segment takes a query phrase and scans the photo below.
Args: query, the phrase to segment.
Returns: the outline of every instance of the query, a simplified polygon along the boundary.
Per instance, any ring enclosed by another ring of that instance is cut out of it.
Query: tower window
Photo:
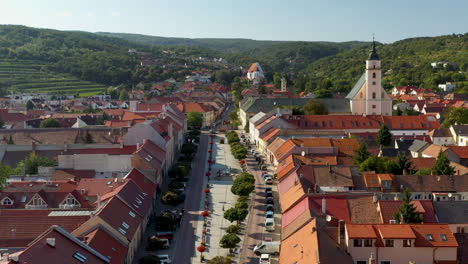
[[[376,78],[376,73],[374,73],[376,72],[372,73],[372,78]],[[375,65],[374,66],[375,68]]]
[[[373,68],[374,70],[376,67],[374,63]]]
[[[376,99],[376,93],[374,91],[372,94],[372,99]]]
[[[376,82],[374,81],[371,83],[374,85],[376,85]]]
[[[361,91],[360,95],[360,98],[363,98],[363,93]]]

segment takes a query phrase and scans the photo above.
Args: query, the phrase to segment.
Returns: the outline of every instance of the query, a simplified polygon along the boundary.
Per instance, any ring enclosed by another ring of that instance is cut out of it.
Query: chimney
[[[55,247],[56,243],[56,239],[54,238],[48,238],[46,239],[47,245],[49,245],[51,247]]]
[[[403,171],[403,175],[407,175],[407,170],[405,168]]]
[[[343,220],[339,220],[338,225],[338,243],[341,249],[344,249],[345,245],[345,221]]]
[[[123,141],[120,141],[120,149],[123,149],[124,143],[123,145]]]
[[[375,264],[375,261],[374,254],[372,251],[369,258],[369,262],[367,263],[371,264]]]
[[[373,197],[373,202],[376,203],[377,203],[378,199],[377,195],[375,194],[377,193],[374,193],[372,199]]]
[[[101,196],[98,192],[97,197],[97,207],[100,208],[101,206],[101,201],[102,203],[101,198]]]
[[[322,210],[321,208],[322,214],[326,214],[326,198],[322,198]]]
[[[400,224],[404,224],[405,222],[404,223],[405,220],[403,215],[400,215]]]
[[[329,171],[329,173],[332,173],[332,168],[331,164],[328,163]]]
[[[137,141],[136,145],[137,151],[140,147],[140,143],[138,142]]]

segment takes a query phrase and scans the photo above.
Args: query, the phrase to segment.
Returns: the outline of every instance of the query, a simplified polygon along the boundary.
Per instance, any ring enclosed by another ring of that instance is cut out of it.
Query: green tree
[[[319,99],[320,98],[332,98],[333,96],[330,90],[326,89],[318,89],[314,91],[315,97],[315,98]]]
[[[455,173],[455,169],[454,167],[450,165],[450,160],[449,160],[447,155],[441,151],[440,151],[437,157],[437,159],[436,163],[432,169],[432,170],[435,175],[452,175]]]
[[[84,137],[82,139],[82,143],[85,144],[91,144],[95,143],[93,138],[91,134],[90,135],[89,131],[86,131],[86,133]]]
[[[8,165],[4,165],[0,163],[0,192],[6,186],[7,180],[9,177],[9,176],[17,174],[17,171],[9,166]]]
[[[231,192],[235,194],[240,196],[244,196],[248,195],[255,189],[255,185],[249,182],[240,182],[236,184],[233,184],[231,187]]]
[[[165,192],[161,198],[161,201],[165,204],[169,205],[173,205],[174,206],[179,204],[183,202],[183,201],[177,193],[171,191],[167,191],[166,194]]]
[[[468,109],[461,107],[457,108],[451,107],[444,112],[444,118],[443,124],[442,122],[443,127],[448,128],[452,125],[458,124],[460,125],[464,124],[468,124]]]
[[[381,145],[385,146],[389,146],[391,144],[392,140],[392,135],[388,127],[384,124],[383,124],[378,133],[377,140],[377,142]]]
[[[231,121],[239,120],[237,112],[233,111],[234,112],[231,112],[229,116],[230,116]]]
[[[394,216],[394,220],[398,223],[400,224],[403,217],[403,223],[407,224],[422,223],[423,221],[423,216],[419,214],[416,212],[416,208],[414,206],[411,202],[411,192],[406,188],[403,193],[403,203],[399,210]]]
[[[52,118],[48,118],[44,120],[40,123],[40,128],[56,128],[60,127],[60,123],[56,119]]]
[[[230,258],[221,256],[217,256],[211,259],[206,261],[207,264],[231,264],[232,262]]]
[[[312,99],[308,101],[304,107],[304,110],[305,114],[310,115],[327,115],[328,113],[328,111],[326,107],[321,103],[313,99]]]
[[[124,101],[128,100],[129,97],[127,92],[126,90],[122,90],[120,93],[119,97],[119,101]]]
[[[359,170],[362,171],[374,171],[377,173],[390,173],[392,170],[393,164],[391,161],[384,157],[385,158],[380,158],[376,156],[371,156],[359,165]]]
[[[160,258],[155,255],[149,255],[144,257],[140,259],[139,258],[138,264],[161,264]]]
[[[240,228],[240,226],[238,225],[232,225],[230,226],[226,229],[227,234],[228,233],[237,234],[239,232]]]
[[[57,166],[56,161],[48,159],[49,158],[39,156],[37,155],[33,152],[31,152],[26,158],[26,159],[18,163],[18,170],[21,170],[22,165],[23,166],[25,167],[25,173],[28,174],[37,174],[38,172],[38,167],[44,167]]]
[[[223,236],[220,241],[220,246],[223,248],[228,248],[230,251],[237,246],[237,244],[242,240],[235,234],[230,234],[228,233]]]
[[[355,166],[360,164],[366,160],[371,156],[371,154],[368,150],[367,145],[365,142],[362,142],[359,147],[358,150],[355,151],[355,154],[353,158]]]
[[[187,115],[187,125],[192,128],[198,128],[202,127],[203,123],[203,114],[199,112],[194,111],[190,111]]]
[[[398,175],[402,175],[404,171],[408,174],[414,174],[415,172],[413,168],[412,167],[412,162],[410,161],[409,160],[403,152],[398,152],[396,159],[393,164],[394,164],[393,169],[393,173]]]
[[[238,208],[233,207],[235,208],[231,208],[224,212],[224,215],[223,215],[225,219],[231,222],[237,221],[237,224],[240,224],[241,221],[244,221],[248,214],[248,209]]]
[[[34,109],[34,104],[30,99],[26,104],[26,108],[27,110],[31,110]]]

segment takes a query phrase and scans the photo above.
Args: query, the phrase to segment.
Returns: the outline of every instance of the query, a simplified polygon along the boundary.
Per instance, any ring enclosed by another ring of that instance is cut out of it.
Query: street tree
[[[450,165],[450,160],[449,160],[447,155],[441,151],[440,151],[437,157],[437,160],[432,170],[435,175],[452,175],[455,173],[455,169],[454,167]]]
[[[231,187],[231,191],[232,193],[240,196],[244,196],[248,195],[255,189],[255,185],[249,182],[240,182],[236,184],[233,184]]]
[[[388,127],[384,124],[383,124],[380,129],[378,133],[377,140],[378,143],[383,146],[388,146],[391,144],[392,140],[392,135]]]
[[[423,219],[422,215],[416,212],[416,209],[412,203],[411,197],[411,193],[408,188],[406,188],[403,193],[403,203],[400,208],[398,212],[394,214],[394,220],[398,223],[400,224],[403,219],[403,223],[408,224],[422,223]]]
[[[353,158],[355,166],[360,164],[369,158],[371,154],[368,150],[367,145],[365,142],[362,142],[359,147],[358,150],[355,151],[355,155]]]
[[[220,246],[223,248],[228,248],[230,251],[237,246],[237,244],[242,240],[235,234],[230,234],[228,233],[223,236],[220,241]]]
[[[231,208],[224,212],[224,218],[229,221],[232,222],[236,221],[238,225],[242,221],[244,221],[248,214],[248,210],[247,209],[239,208]]]
[[[199,112],[194,111],[190,111],[187,115],[187,125],[192,128],[198,128],[202,127],[203,123],[203,114]]]
[[[321,103],[313,99],[312,99],[308,101],[304,107],[304,110],[305,114],[310,115],[327,115],[328,113],[328,111],[326,107]]]
[[[171,191],[167,191],[166,194],[165,192],[161,198],[161,201],[165,204],[170,205],[174,205],[174,206],[179,204],[183,201],[177,193]]]
[[[217,256],[211,259],[206,261],[207,264],[230,264],[232,263],[231,259],[230,259],[226,257],[221,256]]]
[[[155,255],[149,255],[142,258],[138,261],[138,264],[161,264],[160,258]]]

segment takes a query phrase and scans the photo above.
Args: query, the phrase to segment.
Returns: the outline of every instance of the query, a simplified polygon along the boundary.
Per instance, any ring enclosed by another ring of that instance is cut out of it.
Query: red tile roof
[[[438,223],[437,219],[435,215],[435,211],[431,200],[414,200],[411,202],[416,209],[416,212],[422,214],[424,223]],[[385,200],[379,200],[379,206],[383,223],[388,224],[390,220],[394,219],[394,214],[398,212],[399,209],[404,202],[400,200],[395,201]]]
[[[157,184],[156,184],[151,181],[141,173],[138,169],[134,168],[123,178],[127,180],[132,180],[146,193],[152,197],[153,197],[156,192]]]
[[[19,263],[50,264],[69,263],[76,264],[83,263],[73,256],[78,253],[86,258],[86,263],[99,264],[109,263],[108,258],[76,238],[60,226],[54,226],[44,232],[22,251],[12,254],[18,256],[18,261],[10,261],[5,263],[12,264]],[[54,239],[55,246],[48,245],[47,240],[50,239]],[[109,262],[111,263],[116,263],[116,262]]]
[[[415,247],[458,247],[458,244],[448,224],[410,224],[411,227],[416,235]],[[428,240],[427,237],[428,234],[432,235],[433,241]],[[441,235],[445,235],[448,241],[443,241]]]
[[[125,145],[118,148],[106,148],[86,149],[80,149],[78,153],[79,154],[99,154],[118,155],[130,155],[134,153],[137,149],[136,146],[132,145]]]
[[[449,146],[448,148],[453,151],[456,155],[462,159],[468,159],[468,146]]]
[[[125,263],[126,256],[128,251],[128,248],[120,242],[104,228],[98,228],[85,236],[84,239],[87,244],[105,256],[110,257],[110,264],[118,264]]]
[[[143,218],[133,210],[127,206],[124,202],[119,199],[119,198],[115,196],[109,199],[109,200],[97,214],[100,217],[116,230],[117,232],[121,232],[130,242],[132,240],[136,232],[139,228]],[[128,229],[122,224],[125,223],[128,225]],[[123,230],[123,234],[121,231],[118,230]],[[135,215],[135,217],[132,216]]]
[[[417,237],[416,236],[410,226],[411,225],[401,224],[383,224],[381,225],[376,225],[377,229],[377,231],[383,239],[414,239]]]
[[[366,225],[358,224],[346,224],[346,231],[348,235],[349,238],[373,239],[377,239],[377,234],[375,229],[374,229],[373,225],[369,225],[365,224]]]
[[[51,210],[0,210],[0,247],[4,248],[17,247],[25,247],[38,236],[54,225],[58,225],[70,232],[77,228],[91,217],[85,215],[81,216],[48,216]]]

